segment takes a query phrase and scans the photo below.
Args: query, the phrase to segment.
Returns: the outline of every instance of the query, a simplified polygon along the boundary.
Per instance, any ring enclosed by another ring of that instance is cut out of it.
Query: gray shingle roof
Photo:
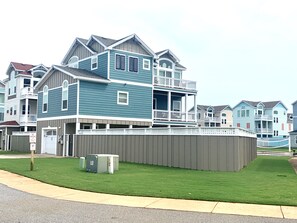
[[[119,41],[120,40],[116,40],[112,39],[99,36],[95,35],[92,35],[106,46],[108,47],[109,46]]]
[[[94,79],[99,80],[109,80],[99,75],[93,73],[89,71],[81,69],[68,67],[60,66],[55,65],[55,67],[56,67],[75,76],[77,77],[81,77]]]

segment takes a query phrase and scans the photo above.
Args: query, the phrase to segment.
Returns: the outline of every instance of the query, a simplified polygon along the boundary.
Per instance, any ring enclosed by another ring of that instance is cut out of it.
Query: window
[[[250,129],[250,123],[246,123],[246,128],[249,129]]]
[[[239,128],[240,127],[240,123],[237,123],[237,127]]]
[[[240,117],[240,110],[238,110],[237,113],[237,117]]]
[[[48,87],[46,84],[43,89],[43,101],[42,112],[46,113],[48,110]]]
[[[133,57],[129,57],[129,71],[132,72],[138,72],[138,58]]]
[[[241,117],[245,117],[245,110],[241,110]]]
[[[143,69],[146,70],[150,70],[150,60],[146,59],[143,59]]]
[[[25,104],[23,105],[22,106],[22,115],[25,115],[26,113],[26,108]],[[28,114],[30,114],[30,106],[28,103]]]
[[[274,136],[278,136],[278,131],[276,130],[274,130]]]
[[[221,121],[221,124],[226,124],[226,119],[224,117]]]
[[[249,112],[251,111],[247,110],[246,111],[246,117],[249,117]]]
[[[13,109],[14,108],[10,107],[10,115],[14,114],[13,113]]]
[[[74,68],[78,68],[78,62],[79,58],[76,56],[71,57],[68,61],[68,66]]]
[[[67,110],[68,108],[68,81],[66,80],[64,80],[62,86],[62,110]]]
[[[278,114],[278,111],[275,110],[273,113],[276,114]]]
[[[16,94],[16,86],[14,86],[14,94]]]
[[[97,69],[98,65],[98,57],[96,56],[94,57],[92,57],[91,60],[91,70]]]
[[[181,111],[181,101],[173,101],[173,111]]]
[[[274,117],[274,123],[278,123],[278,117]]]
[[[8,95],[12,94],[11,93],[10,87],[8,90]]]
[[[282,123],[282,130],[284,130],[284,123]]]
[[[119,70],[123,70],[124,72],[125,68],[125,56],[123,55],[116,54],[116,69]]]
[[[153,109],[157,109],[157,98],[153,98]]]
[[[117,104],[126,105],[128,105],[129,101],[129,94],[128,92],[124,92],[118,91],[117,100]]]
[[[30,87],[31,81],[30,79],[24,79],[24,87]]]
[[[13,113],[14,111],[14,115],[16,115],[17,111],[16,110],[16,104],[14,107]]]

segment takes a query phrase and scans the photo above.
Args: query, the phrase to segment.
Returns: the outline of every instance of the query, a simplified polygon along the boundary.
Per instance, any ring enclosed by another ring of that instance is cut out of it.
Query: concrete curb
[[[148,197],[124,196],[87,192],[59,187],[47,184],[25,177],[5,171],[0,170],[0,183],[12,188],[25,192],[46,197],[64,200],[81,202],[98,204],[117,205],[131,207],[138,207],[154,209],[160,209],[184,211],[212,213],[242,215],[290,219],[297,219],[297,207],[269,205],[244,204],[238,203],[216,202],[191,200],[186,200]]]

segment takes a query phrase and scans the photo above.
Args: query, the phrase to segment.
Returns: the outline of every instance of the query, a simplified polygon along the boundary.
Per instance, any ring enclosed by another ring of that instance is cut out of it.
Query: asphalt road
[[[26,193],[10,188],[4,185],[0,184],[0,223],[47,223],[51,222],[58,223],[75,223],[102,222],[106,223],[125,222],[134,223],[138,222],[147,223],[175,222],[190,223],[196,222],[225,223],[235,222],[254,223],[296,223],[296,220],[281,219],[275,218],[269,218],[246,216],[228,215],[203,213],[179,211],[174,211],[139,208],[134,208],[117,206],[93,204],[52,199]]]

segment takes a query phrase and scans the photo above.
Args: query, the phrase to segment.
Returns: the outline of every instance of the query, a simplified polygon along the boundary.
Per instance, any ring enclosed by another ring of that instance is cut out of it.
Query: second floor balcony
[[[37,115],[35,114],[30,114],[28,115],[20,115],[20,124],[36,124],[37,120]]]
[[[34,93],[33,88],[34,87],[25,87],[21,89],[21,93],[20,94],[21,98],[27,98],[25,97],[36,98],[37,100],[37,94]]]
[[[163,87],[180,89],[191,90],[196,90],[196,81],[185,80],[183,79],[179,79],[167,77],[158,76],[154,76],[154,86],[159,86]]]
[[[256,128],[256,133],[267,134],[272,134],[273,133],[273,129],[271,128]]]
[[[271,115],[267,115],[257,114],[255,116],[255,120],[258,121],[262,120],[263,121],[272,121],[273,119]]]

